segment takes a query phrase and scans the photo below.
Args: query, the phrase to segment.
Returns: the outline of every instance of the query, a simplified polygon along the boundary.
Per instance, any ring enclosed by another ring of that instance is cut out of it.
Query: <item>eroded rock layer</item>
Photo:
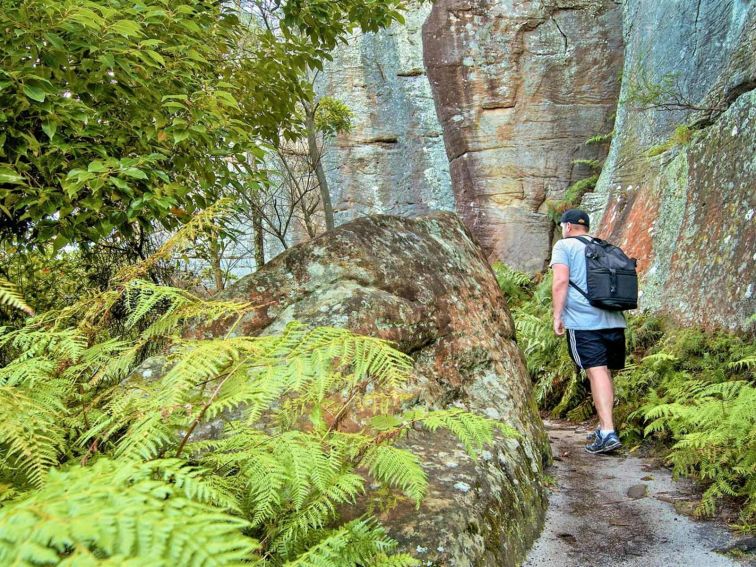
[[[443,434],[413,435],[408,443],[421,458],[431,481],[428,496],[419,512],[410,505],[400,505],[383,518],[403,547],[428,564],[463,566],[508,566],[517,564],[539,530],[545,504],[540,475],[547,445],[542,425],[531,394],[531,386],[515,336],[507,306],[485,257],[455,214],[437,213],[417,219],[382,216],[364,217],[284,252],[255,274],[239,281],[223,294],[262,306],[237,328],[247,334],[277,332],[293,319],[314,326],[326,325],[344,327],[359,333],[391,340],[416,359],[412,389],[416,401],[434,407],[460,406],[507,422],[523,434],[521,441],[500,439],[475,463],[452,438]]]
[[[561,198],[569,184],[592,173],[584,166],[576,166],[572,160],[598,158],[597,148],[584,146],[587,138],[610,131],[619,88],[619,74],[622,63],[622,30],[620,6],[609,0],[544,0],[540,1],[484,0],[437,0],[423,30],[424,57],[444,135],[458,211],[491,260],[498,259],[527,272],[540,270],[548,257],[553,226],[545,213],[544,200]]]

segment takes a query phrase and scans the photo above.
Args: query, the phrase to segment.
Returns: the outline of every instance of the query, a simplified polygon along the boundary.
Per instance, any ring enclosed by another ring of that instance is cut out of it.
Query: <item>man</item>
[[[589,238],[590,218],[583,210],[569,209],[561,217],[560,222],[563,238],[556,243],[553,249],[550,264],[553,270],[552,295],[553,299],[554,331],[559,336],[567,334],[569,353],[577,367],[585,371],[589,380],[594,404],[599,418],[599,427],[590,438],[591,442],[584,448],[591,453],[605,453],[620,447],[621,443],[614,429],[613,416],[614,393],[610,370],[624,369],[625,355],[625,343],[624,330],[626,326],[624,315],[620,312],[608,311],[591,306],[586,298],[576,289],[569,285],[570,280],[582,290],[587,290],[585,245],[577,236]]]

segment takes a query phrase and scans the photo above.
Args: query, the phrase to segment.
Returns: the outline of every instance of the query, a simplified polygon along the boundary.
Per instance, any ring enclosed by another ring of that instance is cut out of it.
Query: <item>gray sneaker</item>
[[[600,429],[601,428],[597,427],[596,430],[591,432],[590,434],[586,435],[586,441],[593,442],[598,435],[599,435]]]
[[[585,446],[585,450],[590,453],[594,454],[610,452],[620,447],[621,443],[616,433],[614,432],[610,433],[603,437],[601,435],[598,431],[593,442]]]

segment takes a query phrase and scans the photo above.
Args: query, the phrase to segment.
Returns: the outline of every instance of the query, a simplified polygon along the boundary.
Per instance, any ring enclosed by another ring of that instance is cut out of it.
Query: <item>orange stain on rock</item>
[[[639,273],[644,273],[651,264],[653,257],[653,228],[658,217],[659,207],[658,196],[652,192],[641,188],[637,188],[629,191],[625,191],[611,199],[604,214],[601,228],[598,232],[597,236],[621,247],[626,254],[637,259]]]

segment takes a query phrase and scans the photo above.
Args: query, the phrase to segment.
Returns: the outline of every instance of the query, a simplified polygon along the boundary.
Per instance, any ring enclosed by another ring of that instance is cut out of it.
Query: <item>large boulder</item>
[[[428,496],[418,513],[412,506],[399,505],[382,518],[402,545],[429,565],[480,566],[516,565],[540,529],[546,501],[541,480],[542,465],[549,455],[547,442],[505,300],[482,251],[455,214],[439,213],[416,219],[382,216],[364,217],[288,250],[256,273],[239,281],[223,294],[261,306],[239,324],[238,332],[249,334],[273,334],[295,319],[311,326],[329,325],[348,328],[354,332],[394,341],[399,349],[415,358],[412,386],[415,401],[434,407],[459,406],[504,421],[522,433],[522,440],[500,438],[476,461],[471,460],[456,441],[444,433],[413,436],[408,444],[422,459],[431,481]]]
[[[756,55],[756,3],[709,0],[696,3],[694,10],[686,0],[629,0],[625,5],[626,52],[621,95],[611,148],[595,192],[587,196],[583,205],[594,213],[599,236],[611,240],[639,259],[643,293],[640,306],[669,315],[683,323],[745,331],[753,324],[752,314],[756,311],[756,221]]]

